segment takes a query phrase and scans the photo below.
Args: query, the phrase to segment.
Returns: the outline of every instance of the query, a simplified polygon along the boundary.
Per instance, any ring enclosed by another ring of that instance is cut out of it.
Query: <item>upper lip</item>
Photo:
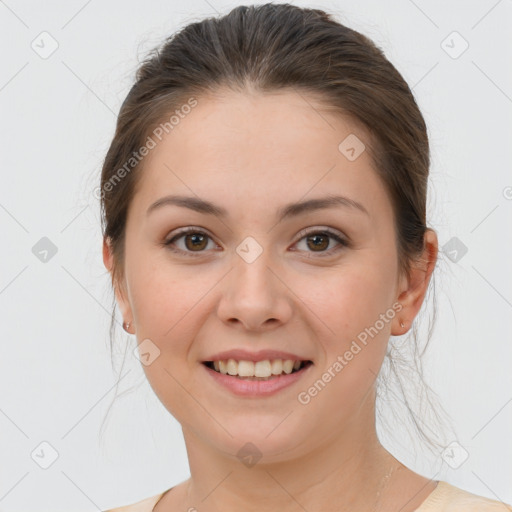
[[[272,360],[276,359],[300,361],[307,361],[312,359],[302,357],[293,353],[276,350],[261,350],[257,352],[252,352],[242,349],[236,349],[232,350],[220,352],[213,355],[203,361],[216,361],[232,359],[239,361],[243,360],[256,362],[266,360]]]

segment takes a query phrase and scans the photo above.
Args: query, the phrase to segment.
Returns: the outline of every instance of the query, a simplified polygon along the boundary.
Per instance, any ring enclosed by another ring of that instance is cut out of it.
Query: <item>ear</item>
[[[395,336],[399,336],[405,334],[410,328],[423,303],[434,268],[437,260],[438,252],[438,241],[436,232],[428,227],[424,237],[424,249],[420,257],[413,265],[409,278],[402,276],[399,286],[397,300],[403,307],[394,319],[391,334]],[[404,327],[400,326],[403,321]]]
[[[114,273],[114,259],[110,239],[104,236],[103,243],[103,261],[106,268],[110,273],[112,285],[114,289],[116,300],[120,309],[122,316],[124,322],[129,322],[133,325],[133,317],[130,304],[126,297],[124,282],[118,283],[115,278]],[[134,330],[131,327],[130,330]]]

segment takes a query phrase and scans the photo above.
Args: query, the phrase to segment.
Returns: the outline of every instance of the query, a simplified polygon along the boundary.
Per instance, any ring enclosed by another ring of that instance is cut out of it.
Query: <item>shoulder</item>
[[[152,512],[153,508],[163,495],[164,493],[159,494],[137,502],[133,504],[120,507],[114,509],[110,509],[103,512]]]
[[[512,506],[504,503],[500,501],[476,495],[443,481],[439,481],[437,487],[415,512],[512,512]]]

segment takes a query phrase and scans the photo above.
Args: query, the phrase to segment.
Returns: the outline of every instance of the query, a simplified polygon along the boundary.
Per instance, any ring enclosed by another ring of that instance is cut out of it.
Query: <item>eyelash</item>
[[[311,231],[303,230],[299,233],[300,238],[296,241],[296,244],[308,236],[320,234],[322,235],[326,235],[339,243],[339,246],[329,250],[318,253],[318,257],[324,257],[329,256],[345,248],[350,247],[350,243],[346,239],[342,238],[339,234],[329,229],[323,229]],[[207,233],[200,229],[192,227],[188,227],[180,231],[173,237],[169,240],[163,243],[164,246],[173,252],[182,254],[186,256],[195,257],[201,256],[206,251],[200,251],[196,252],[190,251],[184,251],[171,246],[175,243],[175,241],[183,237],[188,234],[197,234],[204,235],[213,240]]]

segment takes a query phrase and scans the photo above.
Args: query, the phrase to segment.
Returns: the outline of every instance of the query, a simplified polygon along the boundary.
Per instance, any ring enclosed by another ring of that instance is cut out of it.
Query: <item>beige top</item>
[[[413,512],[512,512],[512,506],[498,501],[473,494],[452,485],[444,481],[439,481],[437,486],[420,506]],[[151,512],[166,491],[159,494],[130,505],[105,511],[103,512]]]

